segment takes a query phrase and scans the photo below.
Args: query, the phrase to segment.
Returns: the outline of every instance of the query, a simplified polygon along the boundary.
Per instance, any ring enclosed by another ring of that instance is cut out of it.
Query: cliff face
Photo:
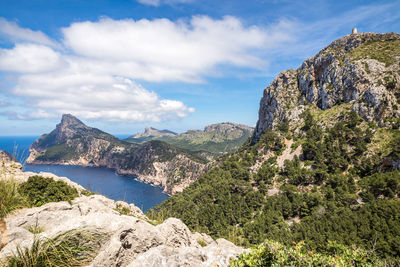
[[[400,95],[399,91],[400,71],[400,35],[396,33],[379,34],[375,33],[360,33],[346,36],[335,41],[321,51],[315,56],[307,60],[296,70],[288,70],[283,72],[264,90],[264,94],[260,102],[259,117],[252,142],[256,142],[265,130],[274,128],[281,122],[287,122],[295,125],[300,119],[300,115],[306,106],[314,104],[324,111],[338,104],[348,102],[353,110],[366,120],[376,122],[380,127],[392,126],[396,122],[391,119],[400,117]]]
[[[171,194],[182,191],[186,186],[198,178],[202,172],[207,167],[203,160],[182,150],[160,141],[151,141],[141,145],[133,144],[122,141],[106,133],[94,128],[88,127],[76,118],[71,115],[64,115],[61,121],[51,133],[42,136],[31,145],[29,158],[26,163],[39,164],[54,164],[69,165],[100,166],[115,169],[119,174],[130,175],[136,175],[138,179],[144,181],[157,185],[162,186],[166,192]]]

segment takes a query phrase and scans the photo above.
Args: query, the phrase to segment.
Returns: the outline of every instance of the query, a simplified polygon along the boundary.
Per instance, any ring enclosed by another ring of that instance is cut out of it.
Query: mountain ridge
[[[178,134],[174,136],[169,135],[147,136],[140,135],[140,138],[128,138],[124,141],[135,143],[142,143],[151,140],[160,140],[170,144],[202,155],[209,159],[213,159],[226,153],[232,152],[243,144],[253,132],[253,128],[242,124],[238,124],[230,122],[225,122],[221,123],[217,123],[205,126],[203,130],[189,130],[184,133]]]
[[[181,218],[191,229],[201,229],[214,237],[225,237],[237,244],[247,246],[261,243],[268,239],[288,244],[304,242],[305,249],[330,254],[327,240],[348,246],[356,246],[373,252],[383,259],[398,260],[400,252],[397,239],[400,234],[400,121],[399,117],[400,73],[400,35],[396,33],[383,34],[363,33],[342,37],[323,49],[315,56],[305,60],[298,69],[283,71],[265,88],[260,104],[258,122],[250,143],[245,144],[237,151],[225,157],[185,190],[155,207],[154,212]],[[197,210],[197,215],[191,214],[188,210]]]
[[[351,108],[368,121],[373,121],[382,126],[390,126],[392,122],[384,119],[394,117],[400,117],[399,94],[400,66],[393,63],[399,60],[400,48],[400,35],[396,33],[359,33],[345,36],[333,42],[314,56],[304,61],[302,65],[296,70],[291,69],[281,72],[265,90],[260,102],[259,117],[253,137],[253,142],[257,141],[260,135],[267,129],[272,129],[277,126],[279,120],[297,123],[300,119],[299,116],[306,106],[313,103],[323,110],[330,108],[339,103],[351,103]]]
[[[62,120],[53,131],[48,134],[43,135],[32,144],[30,148],[30,154],[26,162],[29,164],[49,164],[95,166],[107,167],[116,170],[117,173],[124,175],[136,175],[138,180],[142,181],[163,187],[164,191],[170,194],[173,194],[181,190],[196,179],[207,166],[205,160],[189,152],[161,141],[154,140],[141,145],[134,144],[123,141],[98,129],[87,126],[78,119],[71,115],[66,114],[62,116]]]

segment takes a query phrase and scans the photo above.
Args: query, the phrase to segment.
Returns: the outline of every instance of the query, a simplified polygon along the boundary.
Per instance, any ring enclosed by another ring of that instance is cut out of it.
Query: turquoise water
[[[97,168],[77,166],[49,165],[45,165],[25,164],[24,170],[40,173],[41,171],[54,173],[58,176],[63,176],[67,177],[71,180],[80,184],[87,189],[93,192],[101,194],[115,200],[123,200],[129,203],[133,203],[144,211],[146,211],[151,208],[167,199],[168,195],[164,193],[160,187],[155,187],[151,185],[135,180],[135,177],[117,175],[113,170],[105,168]],[[0,137],[0,150],[5,150],[14,155],[22,162],[29,156],[29,145],[39,137]]]

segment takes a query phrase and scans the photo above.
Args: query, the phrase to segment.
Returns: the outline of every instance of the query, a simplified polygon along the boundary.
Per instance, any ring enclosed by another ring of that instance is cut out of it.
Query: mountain
[[[30,155],[26,163],[39,164],[56,164],[69,165],[100,166],[115,169],[119,174],[128,175],[136,175],[138,180],[144,181],[156,185],[162,186],[167,193],[173,194],[182,190],[192,182],[197,179],[206,167],[205,160],[189,152],[158,140],[151,141],[140,145],[119,140],[113,136],[95,128],[89,127],[73,116],[68,114],[62,116],[62,120],[51,133],[43,135],[32,144],[30,148]]]
[[[150,137],[154,137],[167,136],[176,136],[177,134],[171,131],[167,130],[159,130],[152,127],[146,127],[144,133],[138,133],[134,136],[130,138]]]
[[[146,128],[145,133],[143,134],[138,134],[125,140],[125,141],[135,143],[140,143],[151,140],[161,140],[178,147],[198,153],[209,158],[209,159],[214,158],[226,153],[234,151],[242,145],[249,138],[253,131],[253,128],[244,125],[227,122],[223,123],[219,123],[206,126],[203,131],[201,130],[190,130],[184,133],[177,135],[173,135],[172,132],[166,130],[160,131],[156,130],[153,128]],[[154,134],[149,130],[146,129],[153,129]]]
[[[265,89],[260,103],[258,123],[250,142],[245,144],[236,152],[220,160],[201,177],[182,192],[168,199],[149,213],[180,217],[191,229],[200,229],[214,237],[224,237],[240,245],[258,244],[268,239],[280,242],[286,245],[301,244],[302,251],[314,251],[329,255],[339,250],[332,248],[343,245],[362,248],[390,262],[400,258],[400,170],[400,35],[396,33],[362,33],[345,36],[335,41],[312,58],[308,59],[296,70],[283,71]]]

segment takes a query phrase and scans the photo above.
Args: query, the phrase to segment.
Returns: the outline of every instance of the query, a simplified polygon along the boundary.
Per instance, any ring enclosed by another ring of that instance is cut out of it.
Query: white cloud
[[[162,4],[175,5],[173,4],[188,3],[193,2],[193,0],[137,0],[137,2],[138,2],[145,5],[156,6],[156,7],[162,5]]]
[[[132,78],[150,81],[174,81],[197,82],[201,80],[203,75],[212,73],[218,65],[224,64],[252,68],[260,68],[266,64],[256,53],[261,49],[271,49],[291,39],[290,33],[278,30],[282,27],[288,27],[282,23],[272,25],[269,29],[264,29],[254,26],[246,27],[236,18],[227,16],[220,20],[215,20],[205,16],[197,16],[188,21],[180,21],[174,22],[167,19],[143,20],[135,21],[130,19],[122,20],[102,19],[97,22],[80,22],[63,29],[64,39],[64,44],[76,54],[80,56],[79,61],[89,69],[95,69],[102,72],[110,72],[117,75],[122,75]]]
[[[28,73],[43,72],[55,70],[63,65],[61,57],[58,53],[54,51],[50,48],[46,46],[33,44],[18,44],[12,49],[0,49],[0,70],[5,71]]]
[[[19,27],[16,22],[9,21],[5,19],[0,17],[0,36],[4,36],[15,42],[27,42],[41,44],[57,48],[61,46],[58,43],[52,40],[46,35],[40,31],[32,31],[31,29],[23,28]]]
[[[0,70],[19,73],[15,86],[11,91],[11,95],[25,100],[24,112],[1,112],[13,119],[34,119],[58,117],[64,113],[71,113],[83,119],[95,119],[109,121],[153,122],[181,118],[195,111],[178,100],[162,98],[154,92],[145,89],[133,80],[138,79],[153,82],[171,81],[202,82],[205,75],[215,75],[220,65],[259,69],[267,63],[260,54],[261,49],[271,51],[279,47],[281,43],[292,39],[288,30],[292,27],[291,22],[283,21],[266,28],[244,25],[237,18],[229,16],[216,20],[206,16],[196,16],[188,20],[171,21],[167,19],[144,20],[115,20],[104,18],[96,22],[79,22],[62,29],[62,49],[54,50],[52,40],[42,33],[20,28],[14,23],[2,20],[1,23],[17,31],[11,36],[23,42],[18,42],[12,49],[0,49]]]
[[[187,116],[193,109],[189,108],[179,101],[164,99],[160,99],[156,93],[147,90],[142,87],[133,81],[125,78],[108,76],[96,76],[92,74],[83,74],[59,73],[57,74],[25,75],[21,77],[13,93],[30,99],[30,106],[35,108],[35,112],[24,114],[20,114],[19,119],[33,119],[58,117],[64,113],[71,113],[83,119],[93,119],[109,121],[126,121],[137,122],[148,121],[157,122],[163,120],[181,118]]]

